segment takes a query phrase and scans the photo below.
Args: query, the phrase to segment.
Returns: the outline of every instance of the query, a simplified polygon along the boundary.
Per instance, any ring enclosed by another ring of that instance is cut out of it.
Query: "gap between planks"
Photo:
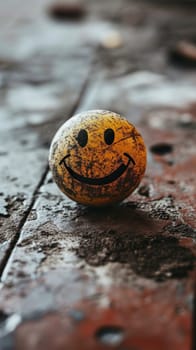
[[[12,259],[15,249],[20,238],[21,233],[27,219],[36,201],[39,191],[40,188],[43,184],[49,172],[49,165],[47,164],[45,168],[45,170],[37,186],[33,193],[31,202],[27,210],[24,215],[19,224],[19,227],[14,237],[11,241],[8,249],[4,257],[0,266],[0,283],[1,283],[0,287],[3,287]],[[93,75],[94,60],[92,60],[93,62],[91,62],[89,71],[80,91],[78,98],[76,102],[69,112],[71,116],[76,113],[82,103],[89,85],[90,85],[90,77]]]

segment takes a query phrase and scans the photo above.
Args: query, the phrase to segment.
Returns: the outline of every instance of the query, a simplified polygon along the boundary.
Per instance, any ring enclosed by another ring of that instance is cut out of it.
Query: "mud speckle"
[[[151,152],[158,155],[162,156],[166,154],[171,153],[173,150],[173,145],[172,145],[168,143],[159,143],[152,145],[150,148]]]
[[[48,12],[50,17],[55,20],[61,22],[71,20],[78,20],[82,18],[84,16],[85,12],[85,8],[79,3],[68,3],[62,4],[64,3],[60,2],[52,5]]]
[[[182,278],[186,277],[189,271],[193,269],[195,259],[190,250],[187,248],[180,246],[177,237],[165,237],[161,235],[153,236],[144,236],[133,234],[128,232],[124,233],[119,233],[113,230],[110,230],[106,232],[96,232],[83,235],[79,246],[76,250],[77,255],[86,261],[89,265],[96,266],[101,266],[112,262],[124,264],[127,266],[138,275],[147,278],[151,278],[157,281],[163,281],[169,278]]]
[[[115,346],[119,345],[123,341],[124,335],[124,331],[121,327],[117,326],[103,326],[97,330],[95,336],[97,340],[104,344],[111,346]]]
[[[8,316],[4,311],[0,310],[0,325],[5,322]]]
[[[174,234],[178,235],[182,237],[183,236],[187,237],[196,238],[196,230],[189,225],[187,224],[179,224],[177,225],[167,225],[165,228],[168,232]]]
[[[142,185],[142,187],[141,185],[138,191],[138,192],[141,196],[148,197],[150,196],[150,189],[149,185]]]

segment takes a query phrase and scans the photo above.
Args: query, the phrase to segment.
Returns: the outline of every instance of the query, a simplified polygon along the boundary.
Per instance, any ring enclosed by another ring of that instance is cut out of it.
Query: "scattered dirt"
[[[128,265],[135,273],[144,277],[153,279],[157,281],[163,281],[169,278],[185,278],[193,268],[195,258],[189,249],[179,245],[178,239],[175,237],[165,237],[161,235],[153,236],[148,236],[134,235],[128,232],[124,233],[119,233],[113,230],[106,232],[96,232],[83,235],[79,246],[76,250],[77,255],[86,261],[89,265],[96,266],[101,266],[112,262],[116,262]]]

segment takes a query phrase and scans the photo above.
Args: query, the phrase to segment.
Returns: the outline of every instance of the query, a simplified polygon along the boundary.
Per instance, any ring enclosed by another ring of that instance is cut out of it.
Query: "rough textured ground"
[[[188,350],[194,347],[195,320],[194,293],[196,240],[195,211],[196,183],[195,177],[196,151],[195,129],[196,125],[196,76],[194,52],[196,33],[196,1],[178,2],[116,0],[72,2],[47,0],[41,1],[35,0],[32,5],[23,0],[9,0],[0,4],[0,170],[0,266],[1,280],[0,303],[0,350],[84,349],[155,350]],[[110,109],[126,116],[142,132],[148,151],[148,165],[146,174],[137,190],[121,204],[101,209],[89,208],[76,204],[60,193],[53,181],[48,166],[48,151],[51,140],[58,127],[74,113],[95,108]],[[181,41],[192,45],[191,55]]]

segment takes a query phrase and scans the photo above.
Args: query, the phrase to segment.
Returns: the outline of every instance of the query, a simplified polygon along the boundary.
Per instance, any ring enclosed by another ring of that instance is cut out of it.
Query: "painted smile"
[[[108,175],[104,177],[98,178],[91,178],[85,177],[77,173],[71,168],[66,164],[66,160],[69,156],[70,158],[70,154],[66,155],[60,162],[59,165],[63,164],[71,176],[75,179],[86,184],[91,185],[105,185],[110,183],[114,181],[122,175],[126,170],[130,164],[131,162],[134,166],[135,165],[135,161],[134,160],[128,153],[124,153],[124,154],[128,159],[128,160],[127,164],[122,164],[114,171]]]

